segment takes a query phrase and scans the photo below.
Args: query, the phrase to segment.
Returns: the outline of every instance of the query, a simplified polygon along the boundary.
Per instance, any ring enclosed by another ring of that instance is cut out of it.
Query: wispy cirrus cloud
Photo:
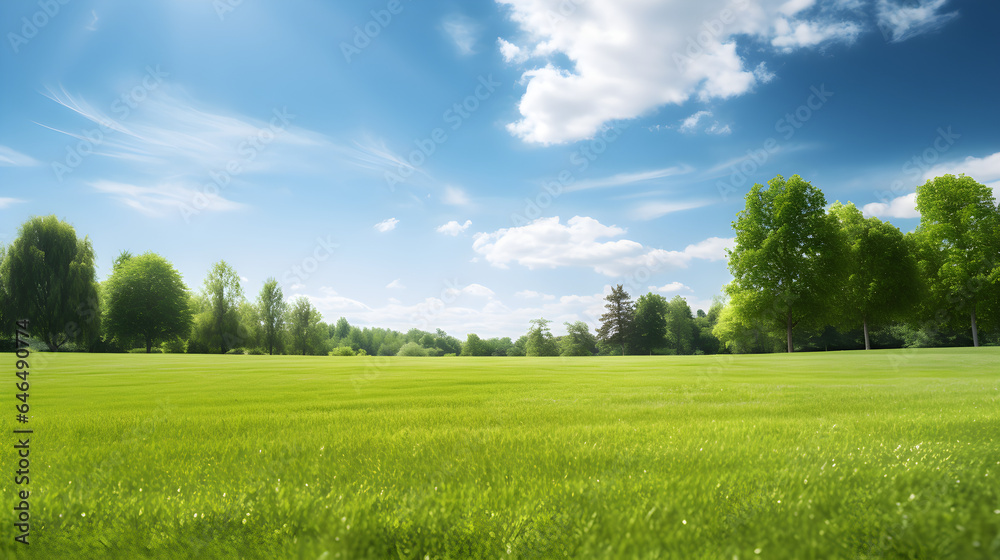
[[[0,145],[0,166],[11,167],[27,167],[40,165],[39,161],[33,158],[4,145]]]
[[[162,217],[171,213],[175,214],[197,203],[201,211],[220,212],[236,211],[245,208],[244,204],[232,201],[218,195],[204,192],[194,186],[180,183],[162,183],[149,186],[145,186],[102,180],[88,183],[94,190],[111,197],[126,206],[152,217]]]
[[[15,204],[27,202],[22,199],[13,198],[9,197],[0,197],[0,210],[5,209]]]
[[[622,173],[607,177],[580,181],[570,185],[565,188],[565,192],[571,192],[591,189],[624,186],[667,177],[688,173],[694,170],[691,166],[684,165],[638,172]]]
[[[919,35],[933,31],[943,26],[958,16],[958,11],[946,12],[941,12],[949,0],[919,0],[915,2],[898,2],[887,0],[878,0],[876,7],[877,23],[885,36],[892,42],[902,42]]]

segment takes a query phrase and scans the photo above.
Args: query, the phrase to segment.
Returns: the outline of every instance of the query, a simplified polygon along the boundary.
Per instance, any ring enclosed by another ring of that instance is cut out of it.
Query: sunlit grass
[[[987,558],[1000,556],[1000,348],[721,357],[585,358],[370,358],[56,354],[31,374],[32,545],[15,547],[10,523],[0,549],[24,558],[779,558]],[[4,496],[13,496],[13,453],[4,453]]]

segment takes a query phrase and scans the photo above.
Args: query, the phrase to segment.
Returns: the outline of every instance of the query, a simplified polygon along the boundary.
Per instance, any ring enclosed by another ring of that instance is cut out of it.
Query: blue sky
[[[281,281],[286,296],[309,296],[329,322],[345,315],[353,324],[518,337],[535,317],[552,319],[559,334],[564,321],[583,320],[595,326],[609,286],[622,282],[634,296],[650,291],[686,297],[694,309],[707,307],[729,279],[724,252],[732,238],[731,224],[751,184],[798,173],[824,191],[829,202],[848,200],[908,231],[919,223],[912,194],[916,185],[943,172],[964,172],[997,189],[1000,185],[999,35],[994,32],[1000,9],[996,3],[946,0],[735,1],[669,2],[581,0],[506,0],[473,4],[403,0],[342,3],[179,0],[132,3],[45,0],[3,4],[0,97],[0,242],[11,242],[20,223],[32,215],[56,214],[93,240],[102,280],[120,251],[156,251],[171,260],[196,290],[213,262],[224,258],[239,271],[252,298],[269,275]]]

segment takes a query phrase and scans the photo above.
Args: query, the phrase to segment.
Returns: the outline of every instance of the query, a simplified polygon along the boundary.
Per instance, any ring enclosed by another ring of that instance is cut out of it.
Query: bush
[[[253,349],[248,349],[246,352],[247,355],[265,355],[266,353],[263,349],[257,348],[251,348]]]
[[[354,350],[349,346],[340,346],[329,352],[329,356],[355,356]]]
[[[176,338],[168,341],[162,344],[162,351],[165,353],[185,353],[187,350],[188,342],[180,338]]]
[[[408,342],[402,346],[396,356],[422,357],[426,357],[428,355],[427,350],[415,342]]]
[[[358,356],[368,356],[368,355],[367,351],[363,348],[362,348],[358,350],[356,354]]]
[[[140,348],[133,348],[128,350],[127,353],[143,354],[147,353],[145,346]],[[162,353],[162,350],[158,347],[151,347],[151,353]]]
[[[244,348],[240,347],[236,347],[227,351],[226,354],[231,355],[244,355],[246,352]]]

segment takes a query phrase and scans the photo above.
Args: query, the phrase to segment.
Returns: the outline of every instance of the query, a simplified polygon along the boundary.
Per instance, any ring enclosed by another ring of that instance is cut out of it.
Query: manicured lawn
[[[1000,348],[982,348],[723,357],[547,358],[357,358],[244,356],[35,354],[31,378],[31,546],[17,545],[9,521],[0,548],[3,558],[300,558],[329,560],[339,558],[1000,558]],[[1,397],[7,404],[3,485],[8,520],[12,519],[14,460],[14,382]],[[14,356],[0,358],[12,382]]]

